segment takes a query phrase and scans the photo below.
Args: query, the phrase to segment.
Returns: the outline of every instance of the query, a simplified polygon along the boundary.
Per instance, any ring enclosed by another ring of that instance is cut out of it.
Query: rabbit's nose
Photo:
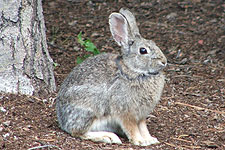
[[[161,61],[161,63],[163,66],[167,66],[167,61]]]
[[[161,66],[166,67],[167,65],[167,61],[168,60],[164,59],[159,62]]]

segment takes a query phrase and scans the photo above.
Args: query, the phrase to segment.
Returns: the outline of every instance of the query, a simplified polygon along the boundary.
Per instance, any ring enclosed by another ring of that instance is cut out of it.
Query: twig
[[[63,52],[65,52],[65,48],[60,47],[49,42],[46,43],[54,48],[57,48]]]
[[[172,139],[181,141],[189,143],[193,143],[190,141],[178,138],[172,138]]]
[[[181,105],[193,108],[200,111],[203,110],[204,110],[216,113],[220,114],[224,114],[225,116],[225,112],[223,111],[221,111],[213,110],[201,107],[192,105],[179,102],[175,102],[175,104]]]
[[[51,142],[55,141],[55,139],[37,139],[41,141]]]
[[[200,149],[202,147],[200,146],[194,146],[182,145],[184,147],[194,149]]]
[[[189,148],[194,149],[198,149],[202,147],[200,146],[191,146],[185,145],[177,146],[177,145],[165,142],[164,143],[172,147],[184,149],[191,149]]]
[[[169,143],[165,142],[164,141],[165,144],[170,146],[173,147],[178,148],[187,149],[189,149],[181,146],[177,146],[174,144]]]
[[[49,42],[47,44],[50,46],[54,47],[52,48],[57,48],[58,49],[62,52],[68,56],[70,56],[68,52],[65,51],[66,48],[60,47]]]
[[[32,98],[38,101],[43,102],[41,99],[35,96],[28,96],[26,97]]]
[[[193,76],[189,75],[178,75],[174,76],[174,78],[181,77],[186,77],[193,78]]]
[[[221,133],[225,132],[225,130],[221,130],[212,128],[210,128],[206,130],[202,130],[205,132],[209,132],[212,131],[213,132],[217,132]]]
[[[51,147],[58,148],[56,149],[63,150],[57,146],[53,145],[42,145],[44,146],[39,146],[27,149],[29,150],[33,150],[42,148]]]

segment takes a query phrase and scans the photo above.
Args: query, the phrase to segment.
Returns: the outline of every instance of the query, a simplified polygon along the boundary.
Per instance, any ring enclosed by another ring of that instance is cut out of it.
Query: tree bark
[[[40,94],[44,91],[46,93],[52,92],[56,90],[55,80],[53,72],[53,62],[48,52],[46,38],[44,20],[41,0],[0,0],[0,92],[5,92],[10,93],[32,95]]]

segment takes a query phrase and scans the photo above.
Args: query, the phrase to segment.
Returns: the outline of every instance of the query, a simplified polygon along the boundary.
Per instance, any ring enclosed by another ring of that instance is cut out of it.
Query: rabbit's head
[[[117,43],[118,45],[122,47],[122,55],[124,63],[127,67],[133,71],[138,73],[147,75],[148,74],[158,74],[158,72],[164,68],[167,64],[167,60],[163,53],[161,51],[156,45],[153,41],[142,38],[139,32],[134,15],[129,11],[129,10],[121,8],[119,13],[112,13],[109,17],[110,30],[114,39]]]

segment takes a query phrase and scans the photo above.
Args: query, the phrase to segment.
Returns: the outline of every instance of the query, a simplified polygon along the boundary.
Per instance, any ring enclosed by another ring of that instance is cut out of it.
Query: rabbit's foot
[[[155,144],[159,144],[160,143],[157,138],[153,137],[149,137],[151,138],[148,138],[148,140],[146,140],[148,144],[148,145]]]
[[[130,139],[131,143],[135,144],[133,145],[144,146],[148,146],[149,145],[147,141],[141,136],[138,134],[134,137],[136,138],[132,137],[134,138]]]
[[[99,142],[110,143],[122,144],[121,140],[119,138],[115,133],[102,131],[97,131],[99,132],[88,132],[86,133],[82,136],[81,137],[82,139],[91,140],[95,142]]]
[[[148,146],[153,144],[157,144],[160,143],[157,139],[157,138],[152,137],[148,139],[147,140],[142,138],[138,139],[139,140],[135,140],[132,142],[134,145],[143,146]]]

